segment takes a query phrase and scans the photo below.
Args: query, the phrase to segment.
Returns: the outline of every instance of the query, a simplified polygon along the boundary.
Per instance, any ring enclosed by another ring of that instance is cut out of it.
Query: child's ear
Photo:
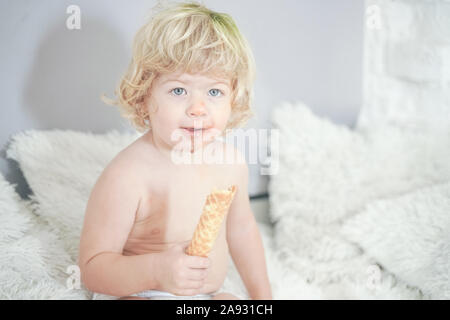
[[[138,103],[137,107],[136,105],[136,110],[137,114],[142,121],[145,122],[146,119],[149,119],[148,111],[146,107],[145,103],[141,102],[142,103]]]
[[[154,103],[151,95],[151,91],[152,90],[148,89],[144,97],[143,102],[141,108],[143,108],[143,112],[144,110],[147,114],[150,113],[154,113],[157,111],[157,107],[155,103]]]

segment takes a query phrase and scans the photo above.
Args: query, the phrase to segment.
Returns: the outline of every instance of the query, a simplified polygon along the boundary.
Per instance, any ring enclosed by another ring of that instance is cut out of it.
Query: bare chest
[[[149,182],[145,184],[148,189],[144,191],[140,202],[135,221],[124,249],[124,253],[139,254],[164,251],[173,244],[189,241],[191,238],[199,220],[207,196],[214,188],[227,188],[235,182],[230,170],[225,167],[216,166],[197,169],[185,167],[170,170],[150,173],[150,176],[142,176]],[[224,239],[226,224],[224,222],[220,233]]]

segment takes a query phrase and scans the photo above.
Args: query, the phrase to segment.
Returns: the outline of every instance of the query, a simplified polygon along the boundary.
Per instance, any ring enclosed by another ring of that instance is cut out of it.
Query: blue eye
[[[222,92],[218,89],[213,89],[209,90],[209,93],[213,96],[218,96],[222,94]]]
[[[185,89],[178,87],[176,88],[174,88],[171,92],[175,93],[174,94],[179,96],[180,95],[185,91]]]

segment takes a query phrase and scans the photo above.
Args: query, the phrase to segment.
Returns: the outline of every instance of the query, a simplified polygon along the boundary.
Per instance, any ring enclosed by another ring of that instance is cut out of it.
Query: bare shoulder
[[[105,168],[104,173],[111,173],[113,172],[122,176],[128,176],[131,178],[134,174],[135,169],[138,164],[139,166],[139,162],[136,156],[136,151],[134,145],[135,141],[134,143],[128,146],[119,152],[108,164]]]
[[[105,168],[102,175],[112,176],[122,180],[123,185],[132,185],[135,192],[140,192],[144,182],[142,173],[144,168],[148,168],[152,158],[146,153],[141,140],[139,138],[118,153],[108,164]]]
[[[111,165],[125,168],[131,173],[135,173],[135,171],[140,171],[144,165],[151,165],[156,163],[155,150],[153,146],[147,143],[143,136],[142,136],[136,140],[129,145],[118,153],[115,158],[111,161]]]

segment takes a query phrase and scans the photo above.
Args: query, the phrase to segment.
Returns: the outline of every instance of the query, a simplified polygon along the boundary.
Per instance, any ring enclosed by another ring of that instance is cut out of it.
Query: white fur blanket
[[[449,252],[449,222],[450,169],[435,137],[415,136],[415,143],[411,143],[411,137],[395,131],[366,135],[354,132],[313,115],[305,106],[299,105],[279,108],[273,123],[281,132],[280,173],[272,178],[269,186],[272,224],[259,223],[264,246],[270,281],[275,299],[403,299],[448,298]],[[0,177],[0,222],[4,230],[0,236],[0,299],[91,299],[93,294],[82,287],[77,290],[73,271],[67,272],[69,267],[76,264],[79,238],[85,206],[90,190],[110,158],[139,135],[114,131],[101,135],[61,130],[43,131],[30,130],[14,136],[7,151],[8,157],[18,162],[33,193],[29,201],[21,200],[10,184]],[[222,288],[242,298],[249,297],[230,259],[230,270]],[[414,157],[397,154],[395,150],[414,152]],[[386,137],[391,144],[381,144]],[[450,141],[441,139],[440,144]],[[429,258],[436,262],[430,265]]]

